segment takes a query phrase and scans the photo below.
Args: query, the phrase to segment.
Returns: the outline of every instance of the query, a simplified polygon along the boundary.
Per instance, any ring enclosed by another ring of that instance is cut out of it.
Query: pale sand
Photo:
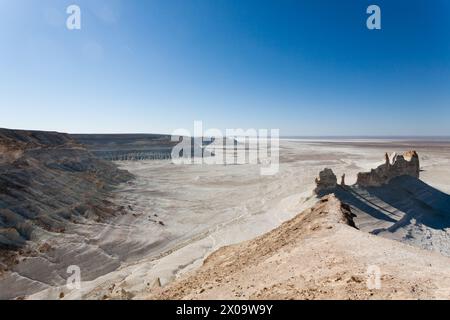
[[[123,298],[144,298],[151,292],[154,281],[159,277],[164,285],[183,274],[200,266],[205,257],[220,247],[250,239],[269,231],[313,204],[315,200],[311,195],[315,176],[325,167],[332,168],[338,176],[345,172],[348,184],[355,182],[357,172],[368,170],[383,162],[383,152],[416,149],[421,157],[423,170],[421,179],[442,191],[450,193],[450,156],[449,145],[428,147],[423,143],[374,143],[341,141],[337,143],[294,141],[281,141],[281,164],[279,173],[271,177],[260,177],[259,167],[247,165],[225,166],[176,166],[167,161],[124,162],[119,165],[138,176],[138,180],[117,190],[117,202],[133,209],[132,214],[118,218],[109,225],[90,223],[71,231],[71,242],[57,241],[55,247],[65,247],[57,257],[59,281],[55,281],[52,273],[55,263],[38,265],[36,259],[24,264],[17,272],[0,280],[0,286],[9,284],[10,293],[20,295],[26,290],[37,291],[44,285],[48,288],[32,295],[31,299],[58,298],[61,292],[65,292],[65,299],[80,298],[80,291],[70,292],[64,285],[63,269],[70,264],[79,264],[81,268],[83,298],[99,299],[105,296]],[[33,290],[32,286],[35,282],[44,283]]]

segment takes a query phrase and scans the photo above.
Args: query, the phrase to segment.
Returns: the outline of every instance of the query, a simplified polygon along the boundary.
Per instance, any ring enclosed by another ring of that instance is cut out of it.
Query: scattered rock
[[[157,277],[151,286],[153,288],[157,287],[158,288],[162,286],[161,283],[161,281],[159,277],[158,278]]]
[[[364,279],[360,276],[353,275],[349,280],[349,282],[353,282],[360,283],[364,281]]]
[[[49,243],[45,243],[41,245],[38,250],[41,253],[46,253],[50,251],[51,249],[51,245]]]
[[[133,299],[135,295],[134,294],[130,292],[125,290],[126,289],[121,289],[120,293],[121,297],[121,299],[127,300],[131,300]]]

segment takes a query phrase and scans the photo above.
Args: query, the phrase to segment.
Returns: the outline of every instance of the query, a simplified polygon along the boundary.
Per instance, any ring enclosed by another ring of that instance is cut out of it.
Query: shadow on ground
[[[341,201],[350,205],[356,215],[365,214],[378,221],[382,221],[390,225],[382,231],[394,232],[399,228],[410,224],[412,220],[416,225],[420,224],[429,228],[439,230],[443,230],[450,227],[450,195],[444,193],[438,190],[418,179],[408,176],[402,176],[391,180],[389,184],[379,187],[362,188],[356,185],[350,186],[338,186],[334,193]],[[382,230],[373,229],[371,233],[377,233]]]

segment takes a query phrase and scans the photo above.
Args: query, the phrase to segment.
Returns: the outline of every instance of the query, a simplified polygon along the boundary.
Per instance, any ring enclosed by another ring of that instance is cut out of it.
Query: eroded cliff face
[[[36,231],[41,230],[49,232],[64,232],[66,224],[70,222],[76,223],[78,219],[85,218],[100,220],[117,212],[118,208],[106,199],[114,186],[131,179],[132,175],[125,171],[119,169],[112,163],[100,160],[95,157],[84,147],[72,139],[69,135],[55,132],[43,132],[0,129],[0,250],[16,249],[24,245],[26,241],[37,237]]]
[[[372,170],[369,172],[362,172],[358,173],[356,185],[362,187],[377,187],[385,185],[397,177],[408,176],[418,179],[420,174],[420,164],[419,157],[416,151],[408,151],[402,155],[398,155],[395,153],[390,156],[386,153],[385,156],[385,163]],[[321,196],[335,192],[335,191],[338,186],[337,181],[337,177],[331,169],[326,168],[319,173],[319,177],[315,179],[316,187],[314,191],[316,195]],[[345,173],[341,179],[340,186],[345,187]]]
[[[366,232],[412,245],[420,248],[439,252],[444,255],[450,257],[450,249],[448,245],[450,241],[450,196],[419,179],[420,164],[418,155],[414,150],[401,155],[394,154],[390,157],[386,154],[386,162],[370,172],[359,173],[357,182],[352,185],[346,185],[344,180],[339,186],[335,183],[336,177],[332,170],[326,169],[320,173],[320,177],[316,181],[317,186],[315,190],[316,196],[320,197],[324,195],[333,193],[340,201],[349,205],[357,217],[354,222],[360,229]]]
[[[86,148],[98,158],[110,161],[127,161],[150,160],[155,160],[170,159],[172,150],[179,142],[173,141],[171,135],[145,134],[75,134],[70,137],[86,146]]]
[[[394,178],[402,176],[411,176],[415,178],[419,178],[420,172],[420,163],[418,155],[415,151],[410,151],[402,155],[394,154],[390,156],[386,153],[385,158],[385,163],[374,169],[370,172],[358,173],[357,185],[364,187],[370,187],[381,186],[390,182]]]
[[[315,183],[316,183],[316,187],[314,191],[319,196],[327,194],[334,192],[334,191],[337,186],[337,178],[333,171],[328,168],[326,168],[320,172],[318,178],[316,178]]]

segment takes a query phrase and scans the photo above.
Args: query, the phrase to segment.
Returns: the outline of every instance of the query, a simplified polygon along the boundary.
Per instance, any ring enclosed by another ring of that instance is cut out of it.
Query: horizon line
[[[435,135],[431,134],[417,135],[418,134],[412,135],[369,135],[365,134],[359,135],[310,135],[300,134],[298,135],[280,135],[279,138],[282,139],[338,139],[336,138],[345,139],[409,139],[413,138],[422,139],[426,138],[433,139],[450,139],[450,135]],[[0,130],[24,131],[37,132],[50,132],[67,134],[72,135],[151,135],[172,136],[172,133],[163,133],[155,132],[157,133],[139,132],[109,132],[111,133],[97,132],[84,133],[82,132],[76,133],[72,133],[68,131],[49,130],[29,129],[16,129],[1,127]]]

